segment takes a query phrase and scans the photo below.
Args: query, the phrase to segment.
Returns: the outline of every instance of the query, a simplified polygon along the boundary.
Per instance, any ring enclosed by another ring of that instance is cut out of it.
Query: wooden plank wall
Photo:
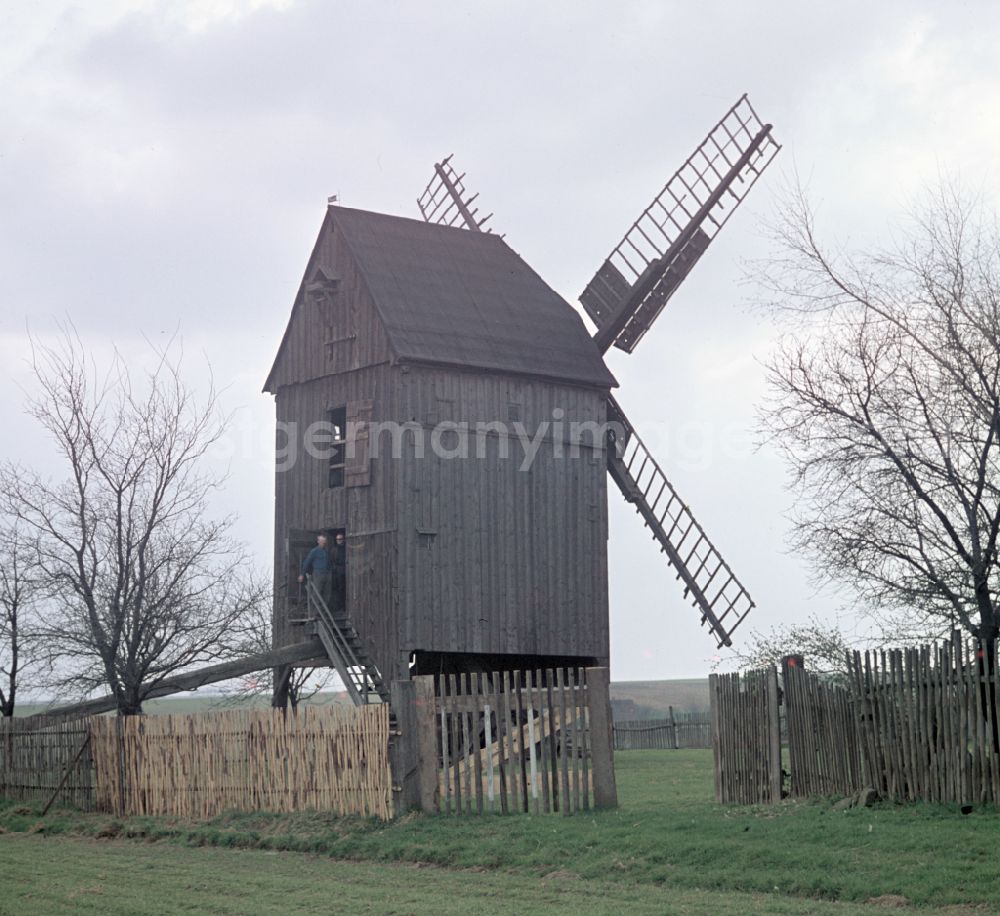
[[[606,401],[603,393],[576,387],[481,373],[413,367],[405,376],[401,408],[406,421],[419,425],[429,443],[423,459],[407,451],[401,484],[399,577],[403,646],[416,650],[497,654],[590,657],[605,665],[609,652],[607,588],[607,479],[603,437],[584,437],[572,456],[567,429],[550,426],[532,465],[522,470],[523,450],[515,435],[488,434],[482,444],[484,458],[477,457],[475,440],[468,443],[469,458],[437,458],[429,447],[431,431],[437,423],[504,423],[510,431],[519,422],[530,435],[556,414],[565,425],[574,420],[604,423]],[[563,457],[556,457],[553,436],[563,443]]]
[[[198,818],[211,817],[227,809],[285,812],[313,809],[388,819],[392,816],[388,707],[378,705],[363,707],[305,707],[286,715],[281,710],[225,712],[199,715],[116,717],[95,717],[89,721],[95,767],[96,803],[99,809],[122,815],[164,815]]]
[[[606,707],[605,689],[592,691],[585,668],[439,676],[433,708],[436,749],[433,808],[444,814],[575,813],[617,804]]]
[[[88,742],[89,733],[87,720],[80,719],[57,722],[39,729],[37,722],[15,718],[0,720],[0,797],[25,801],[48,802],[65,777],[65,782],[54,803],[92,811],[95,807],[94,766]]]
[[[307,283],[319,267],[339,280],[334,300],[318,304],[308,299],[302,285],[296,293],[287,327],[267,384],[267,390],[273,394],[285,386],[298,384],[333,374],[345,373],[388,361],[390,357],[388,340],[363,277],[350,253],[329,218],[325,218],[304,274]]]
[[[347,529],[350,555],[358,561],[348,565],[348,598],[357,613],[354,624],[380,670],[390,679],[399,659],[397,618],[395,612],[395,551],[390,534],[396,529],[397,467],[391,459],[368,463],[367,471],[353,462],[346,487],[330,489],[327,482],[328,463],[302,453],[302,434],[311,422],[326,420],[328,409],[346,405],[375,419],[395,417],[399,413],[392,402],[399,384],[389,383],[391,351],[365,280],[329,217],[325,217],[305,272],[306,283],[319,267],[338,279],[337,293],[331,301],[320,304],[309,300],[302,287],[298,290],[280,349],[266,388],[276,395],[276,421],[298,424],[298,458],[292,469],[275,472],[274,645],[279,646],[297,642],[308,636],[302,624],[289,623],[286,598],[297,585],[290,574],[286,546],[289,531],[298,530],[314,531],[329,527]],[[284,434],[278,434],[277,448],[284,447]]]
[[[712,747],[711,718],[709,714],[675,715],[671,706],[669,717],[661,719],[615,721],[614,726],[614,745],[617,750],[704,748]]]
[[[354,624],[387,681],[405,677],[409,653],[415,650],[490,654],[574,656],[607,661],[609,650],[607,591],[607,487],[603,439],[589,434],[563,445],[563,457],[556,457],[552,435],[570,435],[553,427],[529,470],[521,470],[522,446],[515,440],[489,436],[481,459],[472,442],[468,458],[440,458],[432,449],[432,432],[438,422],[521,422],[529,433],[562,410],[564,419],[604,423],[605,398],[588,389],[458,371],[382,365],[282,388],[277,399],[277,421],[297,424],[300,432],[335,404],[371,400],[371,420],[409,425],[401,455],[394,453],[389,430],[372,437],[370,485],[330,489],[326,482],[326,462],[300,454],[294,468],[276,474],[275,541],[275,630],[279,645],[302,640],[304,631],[286,620],[284,596],[297,587],[285,553],[288,532],[345,526],[348,538],[348,599]],[[422,458],[415,447],[419,435],[425,444]]]
[[[300,453],[293,467],[275,474],[275,645],[292,644],[308,637],[305,625],[289,623],[285,597],[298,587],[285,550],[290,531],[316,531],[326,528],[345,528],[347,533],[347,596],[351,617],[370,654],[387,681],[399,676],[399,643],[396,533],[398,521],[399,463],[386,443],[377,460],[371,459],[368,485],[329,488],[327,478],[328,463],[301,452],[303,430],[312,422],[325,419],[327,410],[339,404],[372,401],[373,420],[396,415],[398,407],[393,368],[383,365],[336,376],[331,376],[281,389],[277,399],[277,421],[298,424]]]

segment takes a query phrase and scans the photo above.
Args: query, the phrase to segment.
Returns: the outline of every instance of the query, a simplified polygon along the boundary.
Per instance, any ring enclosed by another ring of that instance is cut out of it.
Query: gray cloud
[[[66,314],[96,340],[182,331],[189,352],[204,352],[242,410],[241,428],[249,442],[270,428],[273,408],[259,393],[329,194],[338,192],[348,205],[410,215],[434,160],[452,151],[510,243],[558,290],[573,299],[637,213],[733,100],[745,89],[786,145],[782,160],[811,175],[829,227],[844,235],[880,234],[887,209],[904,200],[938,162],[983,179],[998,153],[992,103],[1000,100],[992,50],[1000,16],[994,4],[953,5],[944,16],[932,3],[751,4],[585,3],[388,4],[303,2],[193,21],[152,1],[94,12],[83,7],[20,14],[2,40],[0,106],[0,328],[6,356],[23,349],[24,324]],[[710,438],[751,428],[761,373],[750,356],[763,354],[770,331],[741,306],[740,259],[766,253],[754,213],[769,208],[777,175],[771,175],[728,227],[634,357],[611,356],[625,406],[641,420],[675,430],[707,423]],[[757,597],[761,626],[817,605],[794,559],[783,555],[783,472],[775,457],[746,446],[687,462],[667,435],[666,468]],[[713,648],[631,510],[613,503],[611,553],[615,677],[698,674]],[[266,564],[272,536],[268,455],[235,463],[226,508],[239,508],[245,532]],[[14,396],[5,398],[0,419],[19,434],[17,454],[42,453],[45,444],[31,439]],[[24,378],[14,358],[9,377]]]

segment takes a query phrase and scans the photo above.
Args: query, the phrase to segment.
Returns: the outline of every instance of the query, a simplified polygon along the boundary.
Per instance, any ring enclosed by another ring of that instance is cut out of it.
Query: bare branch
[[[957,624],[985,639],[1000,633],[995,597],[1000,581],[997,552],[1000,535],[1000,243],[995,220],[988,221],[952,184],[937,189],[891,250],[870,254],[827,254],[816,233],[814,217],[801,186],[794,186],[774,235],[780,247],[774,259],[762,268],[760,279],[767,306],[792,319],[792,330],[768,364],[769,399],[762,412],[762,428],[788,461],[797,498],[793,544],[812,559],[819,580],[851,587],[877,612],[923,622],[928,634]]]
[[[137,381],[119,352],[103,377],[87,359],[81,341],[71,328],[63,328],[62,337],[52,346],[33,341],[31,362],[38,390],[28,399],[28,410],[53,441],[67,471],[63,480],[50,481],[29,469],[8,464],[0,468],[0,504],[35,542],[37,566],[47,594],[47,612],[37,631],[60,674],[60,683],[82,694],[100,686],[112,689],[123,713],[137,712],[149,690],[181,669],[225,655],[248,605],[246,587],[247,558],[241,546],[228,535],[234,520],[209,518],[209,498],[223,479],[205,472],[205,455],[224,433],[225,422],[213,387],[199,403],[183,380],[170,348],[155,351],[154,366]]]

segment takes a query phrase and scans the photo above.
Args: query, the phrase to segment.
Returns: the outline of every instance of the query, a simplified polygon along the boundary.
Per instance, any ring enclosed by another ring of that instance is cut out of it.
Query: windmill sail
[[[622,432],[608,450],[608,471],[627,500],[634,505],[684,585],[686,595],[701,612],[703,625],[707,624],[719,646],[730,646],[732,633],[754,606],[754,602],[674,489],[625,416],[615,399],[608,395],[607,419]],[[461,179],[450,166],[451,156],[435,166],[435,176],[417,202],[426,222],[463,226],[478,232],[489,217],[479,220],[471,206],[477,195],[468,196]],[[650,319],[655,318],[669,294],[662,291],[675,289],[758,176],[741,167],[742,194],[729,183],[730,195],[736,200],[727,213],[715,204],[706,211],[703,223],[696,223],[655,284],[655,296],[664,296]],[[599,281],[610,291],[601,302],[611,302],[602,323],[607,326],[615,311],[645,275],[633,271],[632,283],[615,265],[615,251],[588,287],[588,291]],[[766,132],[763,140],[774,149],[764,152],[765,143],[760,141],[746,161],[754,160],[762,170],[779,148]],[[751,110],[745,95],[727,115],[737,114],[737,120]],[[629,232],[646,235],[642,216]],[[729,128],[725,117],[709,135],[708,143],[721,127]],[[648,258],[643,271],[652,272],[656,262]],[[753,122],[740,121],[748,131]],[[653,212],[656,201],[644,214]],[[628,244],[628,234],[619,247]],[[669,191],[669,184],[657,201]]]
[[[602,265],[581,295],[580,302],[598,328],[595,339],[603,353],[612,345],[631,353],[672,295],[781,148],[771,136],[771,124],[762,124],[745,93],[715,126],[633,224]]]
[[[473,206],[478,194],[469,195],[464,186],[463,180],[466,174],[458,174],[451,164],[453,153],[435,165],[435,174],[417,201],[418,206],[426,222],[450,226],[459,226],[475,231],[491,232],[491,229],[484,229],[486,222],[492,217],[492,213],[482,217],[478,217],[478,209]]]
[[[639,437],[615,399],[608,396],[608,420],[621,431],[609,448],[608,459],[609,472],[626,499],[635,506],[685,587],[685,594],[702,613],[702,625],[707,624],[719,646],[730,646],[732,633],[755,605],[749,594],[696,520]]]

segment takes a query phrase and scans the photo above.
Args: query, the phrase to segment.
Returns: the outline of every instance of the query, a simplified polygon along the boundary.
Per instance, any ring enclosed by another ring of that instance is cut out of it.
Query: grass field
[[[153,817],[117,821],[106,816],[55,812],[43,819],[35,811],[7,803],[0,810],[0,913],[98,912],[123,913],[225,912],[242,913],[336,909],[342,912],[548,912],[831,913],[863,912],[868,901],[919,908],[949,908],[952,913],[994,912],[1000,909],[1000,870],[996,866],[1000,821],[995,810],[977,810],[964,818],[956,808],[933,806],[885,806],[836,812],[829,801],[756,808],[732,808],[713,804],[709,750],[626,752],[617,756],[621,809],[575,817],[407,817],[387,825],[312,813],[288,816],[231,813],[202,824]]]

